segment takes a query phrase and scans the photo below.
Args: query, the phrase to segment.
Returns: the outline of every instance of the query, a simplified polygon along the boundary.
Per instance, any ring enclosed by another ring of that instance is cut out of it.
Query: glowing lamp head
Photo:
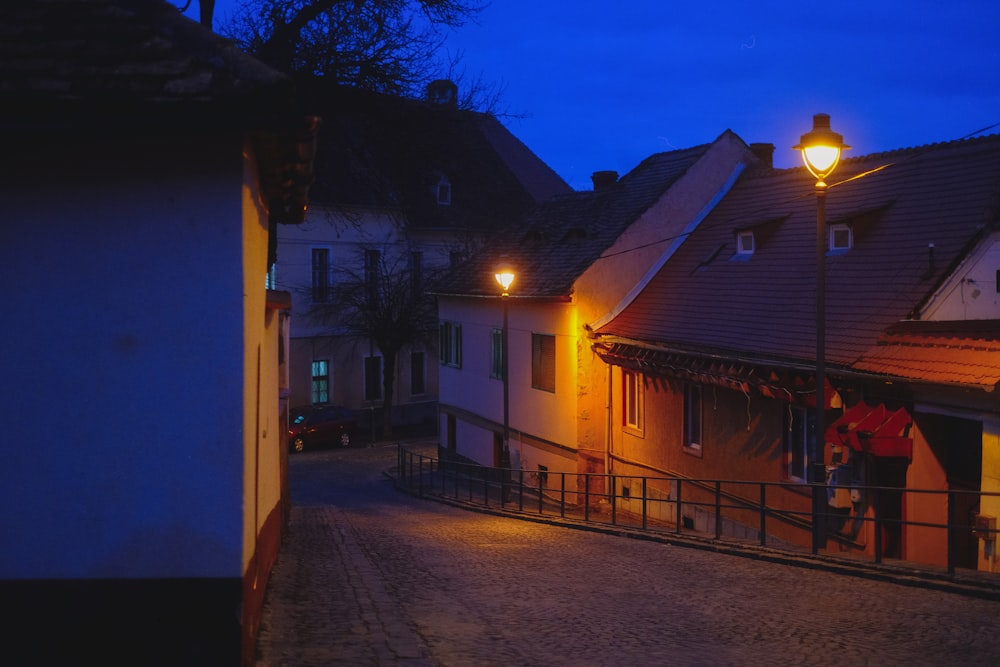
[[[495,274],[495,279],[502,289],[502,294],[506,297],[509,293],[509,286],[514,282],[515,275],[511,269],[507,268],[501,268]]]
[[[800,143],[792,148],[802,151],[803,158],[805,165],[817,180],[817,187],[825,187],[825,179],[836,168],[843,150],[847,150],[851,147],[844,144],[842,135],[832,131],[830,127],[830,116],[826,114],[815,114],[813,130],[801,136]]]

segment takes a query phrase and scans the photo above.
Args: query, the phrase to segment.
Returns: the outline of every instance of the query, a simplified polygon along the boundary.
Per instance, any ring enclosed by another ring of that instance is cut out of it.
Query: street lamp
[[[829,114],[814,114],[812,131],[801,136],[800,143],[792,148],[801,151],[805,165],[816,179],[815,189],[817,208],[816,259],[816,312],[815,341],[816,367],[815,374],[816,400],[813,450],[810,455],[813,483],[825,482],[825,468],[823,462],[825,426],[825,259],[827,248],[827,237],[825,215],[826,179],[833,171],[839,162],[842,151],[851,148],[844,144],[842,135],[831,131]],[[817,512],[814,517],[814,553],[819,549],[821,537]]]
[[[503,306],[503,323],[501,337],[501,374],[503,386],[503,437],[501,457],[501,467],[510,468],[509,431],[509,391],[508,372],[509,368],[508,361],[509,339],[508,313],[509,289],[515,278],[513,270],[508,267],[502,267],[495,272],[495,279],[502,289],[501,298]]]

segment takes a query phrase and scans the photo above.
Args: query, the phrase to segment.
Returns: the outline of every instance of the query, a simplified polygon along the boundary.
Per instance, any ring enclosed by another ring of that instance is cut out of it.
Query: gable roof
[[[812,177],[804,168],[746,173],[627,309],[596,332],[600,335],[740,359],[779,360],[806,366],[814,361],[815,331],[815,254],[817,210]],[[826,361],[846,367],[858,361],[894,323],[910,318],[978,238],[1000,223],[1000,136],[992,136],[847,159],[837,168],[826,198],[827,224],[849,224],[855,231],[855,246],[848,251],[826,257]],[[759,226],[767,230],[751,257],[735,255],[735,231]]]
[[[310,111],[323,117],[324,125],[317,162],[317,179],[311,194],[315,202],[349,206],[392,208],[404,212],[411,227],[437,229],[491,230],[522,214],[537,202],[572,190],[557,174],[489,114],[458,109],[452,106],[380,94],[317,82],[298,84]],[[442,205],[437,202],[437,186],[444,181],[450,185],[450,204]]]
[[[514,221],[494,237],[484,250],[449,274],[436,290],[442,294],[465,295],[496,295],[497,287],[493,278],[493,269],[502,263],[531,270],[519,270],[516,285],[517,298],[569,298],[575,282],[591,264],[621,236],[623,232],[645,212],[709,150],[711,143],[691,148],[655,154],[647,158],[613,185],[551,198],[533,209],[522,219]]]

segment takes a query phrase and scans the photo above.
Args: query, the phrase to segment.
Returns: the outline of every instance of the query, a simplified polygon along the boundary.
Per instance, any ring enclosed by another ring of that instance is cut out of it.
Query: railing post
[[[874,510],[875,550],[875,563],[879,565],[882,561],[883,543],[883,536],[881,512],[881,494],[878,488],[873,490],[874,498],[873,506]]]
[[[424,495],[423,490],[423,463],[424,458],[421,454],[418,459],[418,476],[417,480],[418,484],[418,494],[421,498]]]
[[[543,473],[539,470],[538,477],[538,512],[540,515],[543,514]]]
[[[560,508],[560,516],[565,518],[565,487],[566,475],[565,471],[560,473],[561,479]]]
[[[614,475],[608,475],[607,477],[608,489],[610,497],[611,507],[611,521],[612,525],[617,525],[616,521],[617,514],[616,509],[617,502],[616,479]]]
[[[956,563],[955,565],[956,558],[954,546],[954,536],[956,535],[955,514],[956,505],[953,490],[947,491],[947,525],[946,529],[947,543],[947,570],[949,574],[954,574]]]
[[[682,511],[682,482],[681,478],[675,478],[677,490],[676,501],[675,533],[681,533],[683,520]]]
[[[715,483],[715,539],[721,539],[721,481],[717,480]]]
[[[523,512],[524,508],[524,470],[519,468],[518,473],[518,479],[519,501],[519,511]]]
[[[590,504],[589,500],[590,496],[589,482],[590,478],[590,473],[584,473],[585,481],[585,498],[584,517],[585,521],[589,521],[589,514]]]
[[[821,518],[822,514],[821,509],[823,506],[824,487],[818,482],[812,482],[812,555],[818,554],[821,548],[822,536]]]
[[[760,532],[759,536],[760,540],[760,546],[765,547],[766,545],[766,516],[767,512],[766,507],[766,483],[762,482],[760,484]]]
[[[643,475],[642,480],[642,528],[645,530],[647,527],[647,478]]]

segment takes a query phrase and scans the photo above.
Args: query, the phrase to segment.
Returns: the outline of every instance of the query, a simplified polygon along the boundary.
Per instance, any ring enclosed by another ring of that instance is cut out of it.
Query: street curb
[[[805,568],[908,586],[935,590],[994,601],[1000,601],[1000,578],[988,573],[952,574],[902,565],[868,562],[848,562],[834,557],[806,554],[797,554],[766,547],[729,542],[697,536],[650,532],[630,528],[583,522],[564,518],[529,514],[515,509],[491,507],[427,493],[421,494],[399,483],[393,469],[383,472],[397,490],[413,497],[437,502],[465,510],[537,523],[607,534],[630,539],[642,540]]]

